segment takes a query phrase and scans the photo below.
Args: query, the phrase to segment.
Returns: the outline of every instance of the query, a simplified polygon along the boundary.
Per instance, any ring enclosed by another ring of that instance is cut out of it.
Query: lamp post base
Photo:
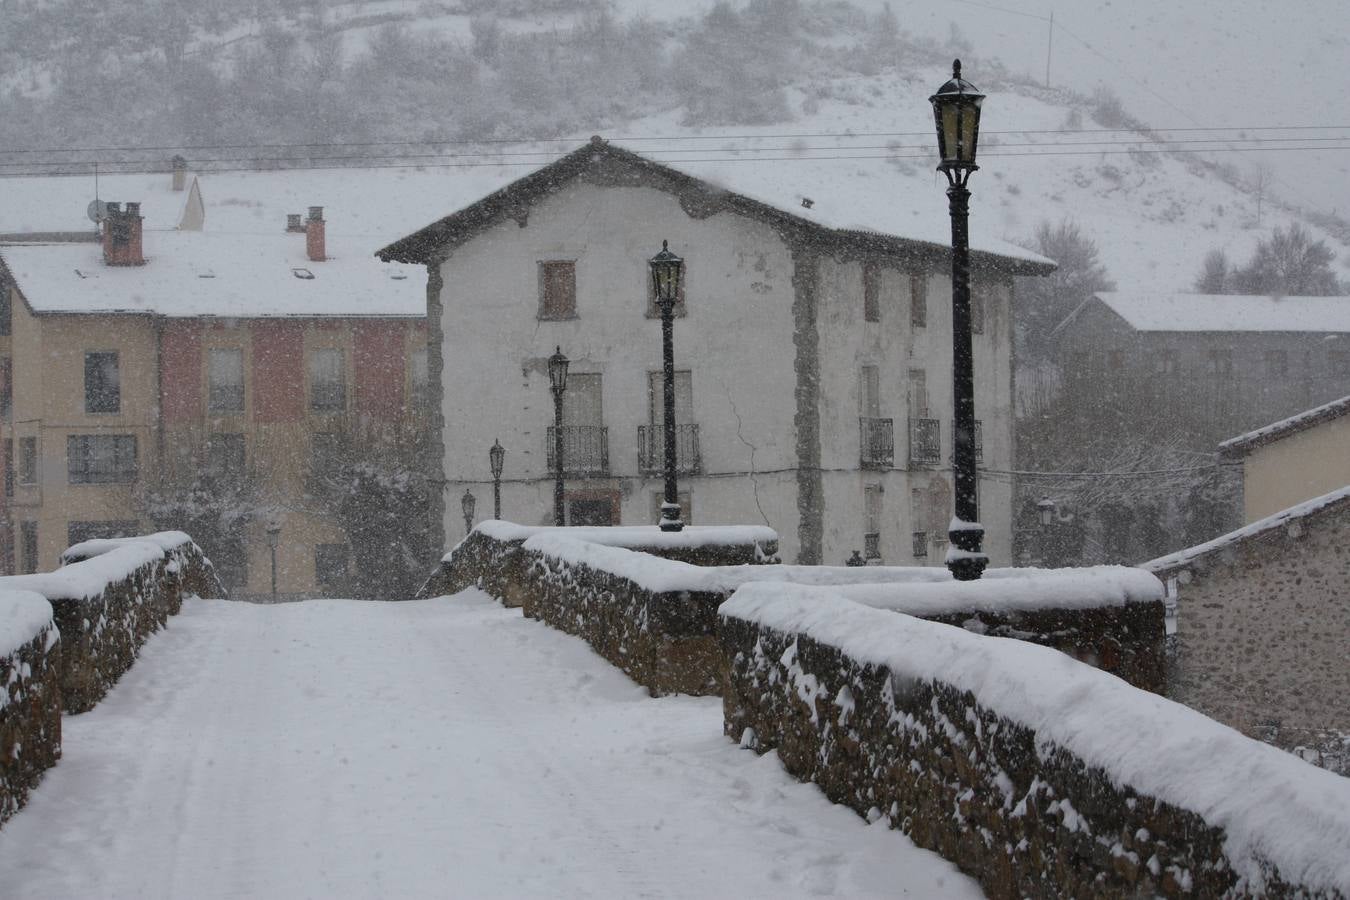
[[[962,522],[960,528],[952,528],[948,533],[950,544],[945,560],[947,567],[957,581],[971,581],[979,579],[989,562],[987,555],[981,550],[983,534],[983,528],[978,523]]]
[[[663,503],[661,510],[661,518],[659,524],[660,530],[668,532],[678,532],[683,530],[684,524],[681,518],[681,511],[678,504]]]

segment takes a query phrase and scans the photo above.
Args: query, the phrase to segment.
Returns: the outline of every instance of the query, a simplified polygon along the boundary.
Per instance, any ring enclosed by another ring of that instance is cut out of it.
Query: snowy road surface
[[[0,895],[16,898],[471,897],[979,897],[975,883],[885,826],[872,826],[784,774],[775,755],[757,756],[722,737],[720,701],[712,698],[651,698],[577,640],[503,609],[475,590],[450,599],[388,604],[335,600],[272,606],[191,600],[111,694],[93,712],[65,719],[65,753],[22,811],[0,831]]]

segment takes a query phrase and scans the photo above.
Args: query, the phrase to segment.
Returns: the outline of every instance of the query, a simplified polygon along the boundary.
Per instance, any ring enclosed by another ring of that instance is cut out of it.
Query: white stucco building
[[[380,251],[380,257],[428,266],[429,372],[445,482],[439,509],[447,544],[465,534],[459,499],[467,489],[477,497],[479,519],[493,514],[488,449],[498,438],[507,450],[502,492],[502,517],[530,524],[553,521],[552,431],[554,410],[545,360],[559,347],[571,360],[564,415],[568,521],[595,524],[655,523],[662,489],[661,327],[649,294],[648,259],[666,242],[685,260],[684,307],[675,324],[680,484],[688,522],[769,524],[779,532],[784,561],[842,563],[855,548],[888,564],[942,564],[951,505],[951,415],[950,250],[944,243],[895,234],[875,195],[880,186],[858,185],[849,193],[826,183],[801,191],[742,173],[747,186],[707,180],[594,138],[588,145]],[[1010,563],[1012,438],[1012,275],[1045,274],[1053,264],[1010,245],[975,240],[972,247],[976,408],[981,427],[980,511],[992,563]]]

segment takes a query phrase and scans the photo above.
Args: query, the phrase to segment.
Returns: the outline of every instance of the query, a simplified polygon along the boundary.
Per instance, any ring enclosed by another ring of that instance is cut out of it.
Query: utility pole
[[[1050,77],[1051,55],[1053,43],[1053,34],[1054,14],[1052,9],[1049,18],[1049,26],[1047,46],[1045,85],[1048,89],[1050,86]]]

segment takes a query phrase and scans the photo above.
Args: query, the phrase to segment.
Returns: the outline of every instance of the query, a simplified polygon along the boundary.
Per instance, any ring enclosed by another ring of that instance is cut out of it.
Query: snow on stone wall
[[[1052,883],[1058,896],[1350,896],[1350,781],[1306,765],[1184,707],[1143,691],[1047,649],[863,607],[827,589],[753,583],[722,606],[719,633],[730,668],[725,705],[727,735],[760,751],[775,749],[788,770],[871,819],[885,819],[921,845],[936,850],[979,879],[991,897],[1044,896]]]

